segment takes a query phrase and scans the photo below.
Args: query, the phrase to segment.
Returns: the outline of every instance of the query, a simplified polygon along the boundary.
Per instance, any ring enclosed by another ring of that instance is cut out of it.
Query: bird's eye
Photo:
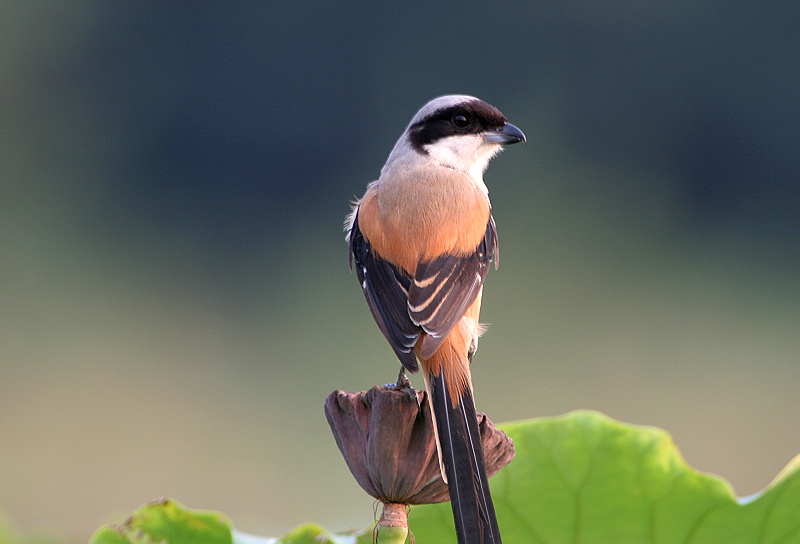
[[[460,114],[453,117],[452,121],[454,125],[458,128],[466,128],[469,124],[469,119],[464,115]]]

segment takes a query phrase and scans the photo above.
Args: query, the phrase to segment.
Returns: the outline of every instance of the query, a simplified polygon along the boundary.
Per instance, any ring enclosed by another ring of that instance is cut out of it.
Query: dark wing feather
[[[371,250],[369,242],[364,238],[358,226],[358,218],[356,214],[350,234],[350,267],[355,262],[357,276],[365,295],[369,307],[376,322],[404,367],[413,372],[417,372],[418,364],[413,349],[422,331],[420,327],[411,320],[408,310],[408,291],[411,284],[411,278],[389,262],[375,255]]]
[[[472,254],[464,257],[444,255],[430,261],[419,264],[408,292],[408,303],[409,313],[414,324],[419,325],[431,338],[425,340],[424,358],[433,354],[478,296],[488,271],[492,258],[496,258],[498,247],[496,230],[493,218],[490,217],[484,238]]]

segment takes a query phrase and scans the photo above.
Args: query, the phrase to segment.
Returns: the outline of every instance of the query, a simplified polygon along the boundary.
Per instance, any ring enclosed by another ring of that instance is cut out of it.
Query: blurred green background
[[[758,491],[799,451],[800,255],[800,11],[790,3],[657,1],[464,3],[252,2],[202,3],[47,1],[4,2],[0,47],[0,505],[19,532],[83,542],[97,525],[120,518],[148,500],[167,494],[192,507],[223,510],[242,531],[279,535],[300,522],[315,520],[336,531],[367,525],[374,508],[346,471],[322,413],[324,397],[334,389],[360,390],[395,379],[398,364],[373,322],[347,260],[341,225],[351,200],[376,176],[392,145],[418,107],[436,95],[454,92],[474,94],[498,106],[529,138],[494,161],[487,172],[500,238],[501,266],[487,278],[482,319],[491,324],[473,366],[477,406],[499,422],[592,407],[629,422],[662,426],[672,433],[690,465],[726,477],[741,496]]]

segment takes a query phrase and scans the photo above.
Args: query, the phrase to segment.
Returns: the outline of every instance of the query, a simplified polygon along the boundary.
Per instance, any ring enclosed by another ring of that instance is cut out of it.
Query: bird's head
[[[476,180],[480,180],[489,162],[501,149],[502,145],[527,141],[522,131],[507,121],[505,116],[495,107],[475,97],[464,95],[445,95],[431,100],[421,108],[413,118],[395,147],[387,162],[387,166],[393,161],[434,161],[443,166],[465,172]]]

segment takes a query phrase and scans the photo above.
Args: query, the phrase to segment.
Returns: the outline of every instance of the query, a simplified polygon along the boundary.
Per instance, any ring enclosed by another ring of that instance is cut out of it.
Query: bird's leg
[[[406,368],[401,366],[396,383],[392,384],[387,384],[384,386],[388,389],[405,392],[408,396],[416,402],[417,407],[421,409],[419,398],[416,392],[406,374]]]
[[[399,389],[403,389],[408,388],[413,390],[410,381],[407,377],[406,372],[406,368],[402,365],[395,385]]]

